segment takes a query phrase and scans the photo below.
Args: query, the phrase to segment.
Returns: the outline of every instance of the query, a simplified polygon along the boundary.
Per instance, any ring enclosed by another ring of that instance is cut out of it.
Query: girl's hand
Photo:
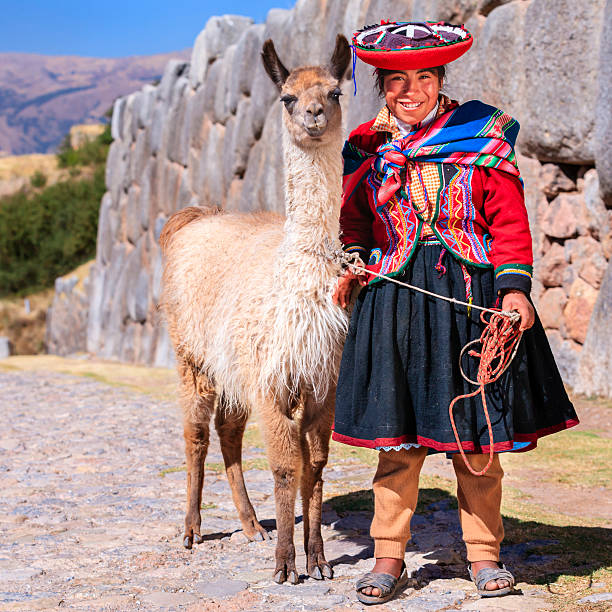
[[[348,268],[344,273],[342,277],[339,278],[336,288],[332,297],[333,303],[339,305],[343,308],[346,308],[347,304],[349,303],[355,281],[358,281],[361,286],[365,286],[367,283],[367,277],[365,274],[357,275],[351,272]]]
[[[523,292],[519,290],[508,290],[504,296],[502,302],[502,310],[507,311],[517,311],[521,318],[520,331],[524,331],[532,327],[535,321],[535,312],[533,307]]]

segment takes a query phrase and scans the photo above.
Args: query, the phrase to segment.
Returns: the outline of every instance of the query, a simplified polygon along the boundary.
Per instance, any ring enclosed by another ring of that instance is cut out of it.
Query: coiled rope
[[[460,370],[463,378],[471,384],[479,386],[474,392],[455,397],[449,407],[449,415],[453,431],[460,453],[467,468],[473,475],[480,476],[484,475],[492,464],[494,456],[494,441],[491,422],[488,410],[485,392],[485,386],[498,380],[509,366],[516,354],[523,331],[519,330],[520,316],[516,319],[508,318],[501,310],[491,314],[487,322],[486,313],[481,313],[481,321],[486,325],[479,339],[467,343],[463,348],[460,354],[459,361]],[[489,460],[486,466],[480,471],[475,471],[469,463],[462,445],[453,416],[453,407],[457,401],[475,396],[480,393],[489,435]],[[462,364],[462,359],[467,350],[468,355],[479,359],[477,381],[473,381],[465,374]],[[469,350],[471,346],[481,343],[481,351]]]
[[[487,308],[431,292],[365,268],[356,253],[337,252],[337,256],[354,273],[369,274],[410,289],[451,303],[482,311],[480,317],[485,326],[480,338],[469,342],[461,350],[459,361],[461,375],[466,381],[478,387],[474,392],[454,397],[449,407],[449,415],[455,439],[460,453],[467,468],[473,475],[482,476],[488,471],[494,459],[494,438],[485,393],[485,386],[498,380],[510,365],[517,352],[522,333],[520,329],[520,314],[515,311],[510,312],[494,308]],[[458,433],[453,414],[453,407],[457,401],[475,396],[480,393],[489,435],[489,461],[481,471],[474,470],[468,460]],[[467,350],[469,356],[479,359],[477,380],[473,381],[464,372],[462,361]],[[480,352],[469,348],[477,344],[481,345]],[[487,321],[486,314],[491,315]]]

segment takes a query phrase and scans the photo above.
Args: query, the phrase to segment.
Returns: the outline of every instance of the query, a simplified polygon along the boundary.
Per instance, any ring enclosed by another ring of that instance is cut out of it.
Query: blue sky
[[[21,52],[51,55],[74,55],[100,57],[117,57],[163,53],[190,47],[210,16],[230,13],[249,16],[262,23],[270,8],[291,8],[296,0],[226,0],[222,3],[205,0],[180,0],[176,2],[165,0],[106,0],[101,2],[93,0],[0,0],[0,52]]]

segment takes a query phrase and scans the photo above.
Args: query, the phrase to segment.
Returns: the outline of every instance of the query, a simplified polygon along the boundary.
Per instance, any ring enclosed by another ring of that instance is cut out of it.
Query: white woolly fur
[[[271,213],[209,215],[186,224],[173,235],[166,251],[163,300],[171,335],[178,352],[197,365],[234,409],[249,409],[265,396],[287,397],[288,392],[295,394],[306,392],[318,400],[325,398],[338,373],[339,362],[348,322],[346,311],[332,303],[331,295],[341,272],[339,265],[328,256],[339,247],[339,212],[341,200],[341,129],[327,143],[304,149],[293,143],[285,128],[283,135],[286,184],[286,219]]]

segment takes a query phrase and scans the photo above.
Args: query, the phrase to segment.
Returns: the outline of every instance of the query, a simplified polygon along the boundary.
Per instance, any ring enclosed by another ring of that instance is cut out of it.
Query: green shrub
[[[110,130],[110,125],[106,125],[104,131],[93,140],[86,142],[77,149],[72,148],[70,144],[70,137],[67,135],[59,146],[57,154],[58,158],[58,165],[63,168],[104,164],[108,153],[109,146],[112,141]]]
[[[0,297],[11,294],[24,295],[53,285],[55,278],[64,274],[91,258],[95,255],[99,205],[105,190],[103,165],[96,168],[93,178],[85,180],[68,180],[53,185],[36,194],[29,195],[18,193],[0,200]]]
[[[30,180],[31,187],[38,188],[44,187],[47,181],[46,175],[40,171],[36,171],[32,176]]]
[[[67,167],[76,166],[78,162],[78,152],[70,146],[70,136],[66,135],[60,144],[57,151],[58,163],[59,167],[65,168]]]
[[[77,150],[73,149],[67,135],[58,149],[58,162],[61,167],[69,168],[69,179],[50,186],[37,193],[27,194],[23,191],[0,199],[0,297],[8,295],[24,295],[52,286],[57,278],[95,256],[99,207],[100,201],[105,191],[105,164],[111,139],[109,125],[103,133]],[[43,187],[47,178],[37,172],[32,178],[32,186]],[[94,169],[93,178],[78,178],[84,165]]]

